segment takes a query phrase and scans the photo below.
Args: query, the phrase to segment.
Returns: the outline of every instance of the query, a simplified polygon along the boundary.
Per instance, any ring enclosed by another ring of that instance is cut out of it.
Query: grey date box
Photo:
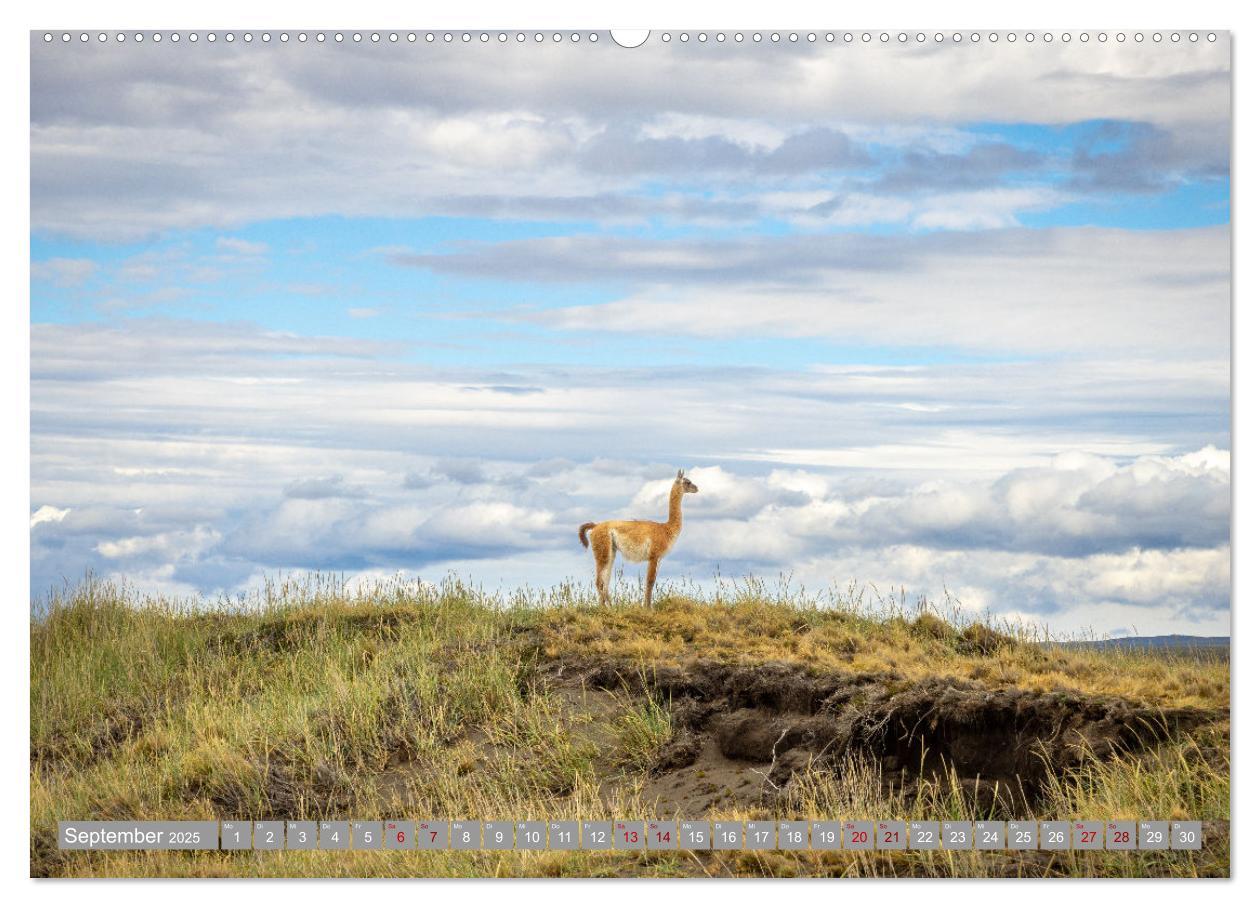
[[[1105,842],[1105,833],[1104,824],[1100,821],[1073,821],[1072,826],[1072,850],[1088,851],[1093,850],[1103,850]]]
[[[934,849],[940,847],[941,837],[941,824],[937,821],[911,821],[908,825],[908,848],[921,850]]]
[[[1107,850],[1122,851],[1135,850],[1137,846],[1137,825],[1135,821],[1109,821],[1106,825],[1106,841],[1105,846]]]
[[[941,846],[947,850],[971,850],[973,842],[973,825],[970,821],[954,820],[941,822]]]
[[[455,850],[479,850],[482,846],[482,825],[479,821],[465,820],[456,820],[451,823],[451,831],[450,836],[451,848]]]
[[[1202,846],[1202,823],[1198,821],[1173,821],[1171,825],[1170,842],[1172,850],[1200,850]]]
[[[614,845],[617,849],[630,850],[640,850],[644,848],[644,823],[640,821],[623,820],[613,822]]]
[[[318,846],[320,850],[349,850],[351,841],[349,822],[344,821],[320,821],[319,826],[319,841]]]
[[[416,848],[416,825],[414,821],[398,820],[391,820],[384,823],[383,847],[389,850],[409,850]]]
[[[811,848],[815,850],[832,851],[841,850],[843,839],[842,824],[838,821],[813,821],[810,828],[810,838]]]
[[[516,822],[515,832],[516,836],[516,849],[521,850],[544,850],[547,846],[547,828],[545,822],[537,821]]]
[[[1045,850],[1067,850],[1070,846],[1071,833],[1069,821],[1043,821],[1040,825],[1040,849]]]
[[[1163,850],[1170,848],[1169,829],[1169,821],[1163,820],[1145,820],[1138,823],[1139,850]]]
[[[713,821],[713,849],[718,850],[738,850],[743,848],[743,823],[738,821]]]
[[[670,820],[649,820],[646,826],[646,843],[648,851],[675,850],[678,846],[678,835],[677,822]]]
[[[422,850],[444,850],[450,847],[450,823],[446,821],[429,820],[416,822],[416,848]]]
[[[778,826],[778,847],[783,850],[804,850],[808,849],[809,834],[808,825],[805,821],[779,821]]]
[[[220,826],[220,848],[226,850],[248,849],[252,848],[252,824],[247,821],[221,821]]]
[[[291,850],[310,850],[316,848],[318,835],[317,824],[313,821],[289,821],[286,825],[286,849]]]
[[[612,823],[604,821],[582,821],[582,838],[581,847],[586,850],[604,850],[613,848],[613,836]]]
[[[483,824],[483,847],[488,850],[512,850],[514,846],[514,824],[510,821],[490,821]]]
[[[901,850],[907,847],[906,823],[902,821],[885,820],[877,823],[875,829],[876,850]]]
[[[985,820],[974,823],[974,841],[976,850],[998,850],[1005,849],[1006,843],[1007,824],[1003,821]]]
[[[875,836],[874,821],[845,821],[844,826],[844,850],[862,851],[873,850],[875,846]]]
[[[682,820],[679,825],[679,842],[681,848],[692,850],[709,850],[712,844],[710,823],[706,820],[702,821],[694,820]]]
[[[256,821],[253,825],[253,844],[254,850],[282,850],[284,843],[284,821]]]
[[[1035,850],[1038,846],[1038,829],[1036,821],[1008,821],[1007,826],[1007,848],[1013,850]]]
[[[383,825],[381,821],[360,820],[351,822],[352,846],[355,850],[375,850],[382,848],[383,830]]]
[[[549,821],[548,826],[548,847],[553,850],[577,850],[580,845],[580,829],[577,821]]]

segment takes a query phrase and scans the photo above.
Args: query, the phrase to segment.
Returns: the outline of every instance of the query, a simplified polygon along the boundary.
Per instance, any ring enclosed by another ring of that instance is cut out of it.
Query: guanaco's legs
[[[658,559],[652,558],[648,563],[645,591],[645,607],[650,608],[652,604],[653,589],[656,579],[658,564]]]

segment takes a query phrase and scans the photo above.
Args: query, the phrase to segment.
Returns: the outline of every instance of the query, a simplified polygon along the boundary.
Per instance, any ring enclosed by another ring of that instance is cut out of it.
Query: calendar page
[[[765,878],[1230,877],[1231,379],[1231,33],[1204,29],[720,27],[684,29],[417,28],[38,29],[30,32],[30,875],[34,877]]]

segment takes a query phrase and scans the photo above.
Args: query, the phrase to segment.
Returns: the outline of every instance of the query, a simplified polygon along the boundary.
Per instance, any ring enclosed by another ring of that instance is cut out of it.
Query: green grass
[[[52,596],[31,620],[31,873],[40,876],[408,876],[984,875],[1228,875],[1228,724],[1129,758],[1094,762],[1054,785],[1041,809],[1045,818],[1193,818],[1213,821],[1204,853],[1193,855],[1073,855],[1016,864],[1009,855],[750,853],[727,855],[588,853],[292,853],[59,852],[54,839],[58,819],[639,818],[651,815],[640,794],[653,755],[673,734],[668,702],[622,694],[586,715],[540,675],[539,662],[613,655],[644,671],[700,657],[742,662],[793,661],[834,672],[893,670],[909,678],[939,674],[988,683],[1115,694],[1158,705],[1228,706],[1229,663],[1138,653],[1099,653],[1034,645],[1026,629],[969,627],[956,615],[838,596],[819,600],[749,584],[708,597],[684,589],[664,590],[650,613],[635,605],[632,589],[605,610],[574,586],[493,597],[451,579],[437,587],[396,581],[353,594],[331,577],[270,584],[252,596],[214,603],[172,601],[95,580]],[[790,809],[799,817],[960,818],[967,802],[961,782],[921,786],[909,804],[884,792],[875,767],[855,756],[845,773],[808,772],[794,787]],[[758,810],[725,814],[733,818],[777,815]]]
[[[655,696],[651,694],[632,699],[627,695],[623,714],[617,719],[616,726],[621,755],[620,764],[631,769],[645,770],[649,768],[659,749],[671,739],[673,732],[670,710]]]

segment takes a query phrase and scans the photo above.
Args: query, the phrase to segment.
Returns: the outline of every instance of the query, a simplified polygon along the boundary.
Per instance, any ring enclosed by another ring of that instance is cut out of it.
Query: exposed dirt
[[[807,765],[826,771],[838,771],[847,755],[859,751],[877,759],[887,787],[907,793],[922,781],[953,770],[975,800],[976,815],[1013,816],[1037,801],[1048,774],[1060,775],[1079,765],[1090,754],[1102,756],[1149,747],[1175,734],[1227,716],[1200,709],[1157,710],[1114,697],[1089,696],[1068,690],[1037,692],[1010,687],[995,689],[959,679],[931,678],[911,682],[895,674],[815,675],[802,665],[776,662],[745,666],[699,661],[681,668],[660,667],[645,678],[640,667],[595,658],[581,665],[552,663],[541,666],[558,689],[578,687],[654,695],[670,707],[676,732],[661,750],[642,794],[665,815],[678,811],[699,815],[723,805],[764,803],[788,792],[797,773]]]
[[[690,763],[682,766],[659,765],[644,785],[641,796],[646,804],[656,804],[656,813],[665,816],[676,814],[702,816],[722,808],[759,803],[770,790],[765,782],[771,767],[767,761],[750,761],[728,757],[714,739],[706,737],[688,736],[695,744]]]

